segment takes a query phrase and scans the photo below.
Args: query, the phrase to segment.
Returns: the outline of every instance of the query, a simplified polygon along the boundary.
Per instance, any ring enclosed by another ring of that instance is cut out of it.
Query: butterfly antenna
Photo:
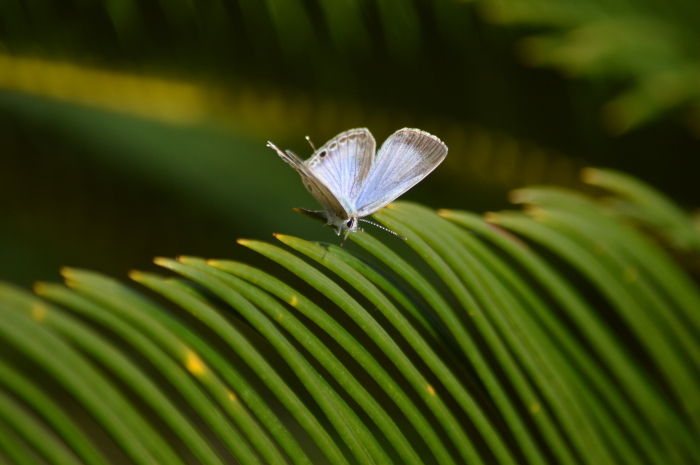
[[[363,219],[359,219],[359,221],[371,224],[372,225],[384,230],[404,240],[407,240],[407,238],[381,225],[371,221]]]
[[[316,149],[316,148],[312,142],[309,136],[305,136],[305,138],[308,142],[314,151],[315,153]]]

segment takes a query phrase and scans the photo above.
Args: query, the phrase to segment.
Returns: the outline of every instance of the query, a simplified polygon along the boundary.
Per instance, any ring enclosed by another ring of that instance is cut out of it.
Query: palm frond
[[[36,284],[35,295],[6,283],[0,286],[0,429],[0,454],[17,463],[228,463],[480,463],[487,464],[612,463],[685,464],[699,461],[700,389],[700,290],[657,240],[661,238],[694,254],[698,235],[684,213],[658,192],[625,175],[605,170],[587,170],[585,180],[608,190],[614,198],[597,199],[561,188],[532,187],[514,192],[513,201],[526,204],[525,212],[490,213],[484,217],[458,210],[435,210],[398,201],[374,215],[377,221],[409,239],[405,242],[389,236],[386,245],[365,232],[350,236],[355,245],[344,248],[276,234],[287,249],[257,240],[238,241],[275,263],[268,272],[234,261],[184,256],[154,261],[179,277],[134,271],[129,276],[148,290],[138,291],[111,278],[87,270],[63,269],[65,284]]]

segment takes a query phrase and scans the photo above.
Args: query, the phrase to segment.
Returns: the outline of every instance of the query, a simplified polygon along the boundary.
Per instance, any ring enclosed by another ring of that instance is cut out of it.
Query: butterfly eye
[[[353,227],[355,223],[355,219],[353,217],[346,222],[346,226],[349,228],[353,228]]]

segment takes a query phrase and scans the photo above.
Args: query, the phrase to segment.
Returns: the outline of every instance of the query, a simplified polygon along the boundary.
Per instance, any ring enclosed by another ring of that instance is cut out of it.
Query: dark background
[[[379,143],[400,127],[418,127],[441,137],[451,150],[445,163],[403,198],[429,205],[478,211],[507,208],[508,189],[547,182],[579,189],[578,170],[584,166],[605,166],[627,171],[660,188],[687,209],[697,208],[700,137],[700,8],[694,0],[644,1],[633,4],[611,1],[500,1],[386,0],[368,1],[295,0],[113,1],[109,2],[2,0],[0,4],[0,278],[27,286],[36,280],[56,280],[59,266],[86,267],[122,278],[129,269],[150,269],[153,256],[185,254],[256,262],[257,258],[234,241],[240,237],[269,240],[273,231],[327,241],[337,241],[333,231],[292,212],[289,207],[317,208],[295,173],[264,145],[268,139],[308,157],[307,134],[317,145],[351,127],[369,127]]]

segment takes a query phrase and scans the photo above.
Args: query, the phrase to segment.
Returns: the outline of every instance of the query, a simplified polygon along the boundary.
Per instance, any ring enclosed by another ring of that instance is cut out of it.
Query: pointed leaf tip
[[[498,214],[494,212],[484,212],[483,217],[486,222],[498,224]]]
[[[46,283],[41,281],[37,281],[33,284],[32,288],[34,292],[38,295],[43,295],[43,294],[46,289]]]
[[[516,204],[527,203],[530,198],[526,189],[516,189],[511,191],[510,191],[508,195],[508,199],[511,203]]]
[[[546,211],[540,207],[531,205],[528,205],[523,208],[523,211],[534,219],[538,221],[546,221],[547,217]]]
[[[153,263],[160,266],[167,267],[169,259],[164,257],[156,257],[153,259]]]
[[[274,237],[282,242],[285,242],[293,238],[293,236],[277,233],[276,234],[275,232]]]
[[[72,268],[68,267],[61,267],[59,270],[60,273],[64,278],[69,279],[73,277],[74,275],[74,271]]]
[[[192,263],[194,261],[205,261],[203,258],[195,256],[184,255],[181,255],[177,256],[177,261],[184,264]]]
[[[594,168],[588,167],[581,170],[581,174],[580,175],[583,182],[589,184],[594,183],[596,177],[598,173],[598,170]]]
[[[143,275],[143,273],[137,270],[130,270],[127,274],[128,277],[133,280],[138,282]]]

